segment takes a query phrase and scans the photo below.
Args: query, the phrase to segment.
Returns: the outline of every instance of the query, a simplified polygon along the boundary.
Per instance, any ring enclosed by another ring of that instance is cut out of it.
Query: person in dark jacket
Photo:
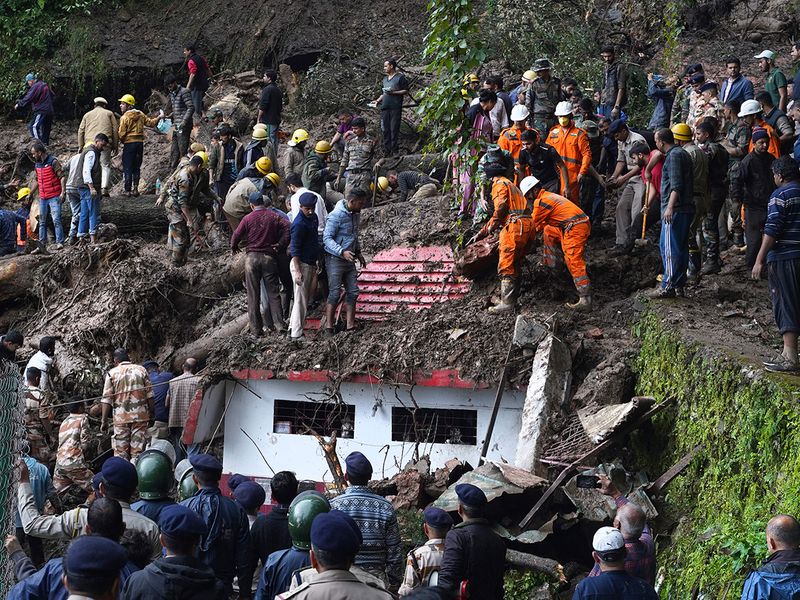
[[[222,496],[219,486],[223,465],[215,458],[207,454],[196,454],[189,459],[194,470],[192,476],[199,490],[195,496],[183,501],[181,505],[189,508],[202,517],[208,529],[201,539],[198,556],[200,561],[212,568],[215,574],[224,584],[226,597],[231,594],[234,575],[238,575],[240,590],[240,598],[250,598],[254,561],[250,551],[250,539],[248,519],[245,511],[232,500]]]
[[[170,168],[175,169],[183,156],[187,153],[190,142],[190,137],[193,126],[193,117],[195,109],[191,93],[188,89],[184,88],[179,85],[175,76],[170,74],[165,77],[164,84],[167,89],[171,105],[171,113],[173,128],[172,142],[170,156]]]
[[[15,574],[18,582],[8,594],[7,600],[67,600],[70,593],[64,586],[63,581],[65,570],[64,560],[61,556],[50,560],[37,572],[32,562],[21,548],[7,546],[11,560],[14,564]],[[108,498],[98,498],[89,507],[84,536],[104,538],[116,543],[120,541],[124,528],[122,509],[118,501]],[[119,570],[120,586],[132,575],[140,569],[128,560]]]
[[[593,540],[593,556],[601,571],[600,575],[586,578],[579,583],[573,595],[572,600],[604,600],[612,598],[622,600],[658,600],[658,596],[650,583],[627,572],[625,568],[626,545],[622,532],[612,527],[602,527],[595,534]]]
[[[179,505],[174,505],[164,509],[161,514],[159,524],[161,531],[160,540],[165,552],[165,557],[157,560],[127,579],[122,590],[121,599],[126,600],[148,600],[152,598],[169,598],[175,600],[222,600],[225,596],[223,583],[216,578],[213,570],[195,556],[202,539],[207,533],[207,526],[201,517],[189,508]]]
[[[278,144],[277,132],[281,122],[282,104],[282,94],[277,85],[277,72],[273,70],[267,70],[264,74],[264,81],[265,85],[261,93],[258,108],[258,117],[257,122],[266,124],[269,138],[272,142],[273,148],[277,148]]]
[[[288,521],[288,514],[289,506],[297,495],[298,483],[294,473],[287,471],[282,471],[275,474],[270,482],[271,490],[271,498],[277,502],[268,515],[259,515],[251,527],[251,534],[258,559],[265,563],[269,555],[278,550],[287,549],[292,546],[292,539],[289,532]]]
[[[329,143],[323,140],[316,143],[313,151],[309,152],[304,162],[301,175],[303,186],[309,190],[318,194],[324,199],[326,199],[327,183],[335,180],[337,176],[335,171],[330,168],[329,164],[333,148]],[[330,211],[333,208],[326,201],[326,209]]]
[[[185,46],[183,51],[189,75],[186,87],[190,92],[194,108],[194,114],[198,119],[202,119],[204,115],[203,99],[210,84],[211,70],[205,58],[197,52],[195,43],[190,43]]]
[[[497,600],[504,598],[503,580],[504,576],[506,548],[502,539],[493,529],[485,517],[487,499],[483,491],[471,484],[459,484],[454,488],[459,500],[458,514],[463,521],[449,531],[445,539],[445,548],[439,575],[438,585],[456,594],[466,580],[470,598],[490,598]]]
[[[757,569],[750,573],[744,584],[741,600],[771,600],[775,598],[793,599],[800,597],[800,524],[794,517],[787,515],[777,515],[770,520],[766,529],[766,541],[770,554],[764,563]]]
[[[32,117],[28,124],[28,128],[33,138],[48,146],[54,112],[53,103],[53,94],[48,85],[31,72],[26,77],[27,93],[15,105],[15,110],[26,106],[31,105]]]
[[[761,237],[766,218],[769,199],[775,187],[771,166],[775,158],[769,152],[769,135],[764,129],[755,128],[752,135],[753,150],[743,158],[739,166],[739,173],[735,183],[738,195],[742,198],[745,209],[746,265],[748,269],[752,269],[761,245]]]
[[[311,192],[305,192],[299,199],[300,209],[291,226],[290,253],[292,258],[290,267],[293,280],[293,289],[294,300],[289,324],[291,339],[300,340],[304,335],[307,305],[316,286],[317,266],[320,255],[320,246],[318,236],[319,220],[315,212],[315,208],[318,196]]]

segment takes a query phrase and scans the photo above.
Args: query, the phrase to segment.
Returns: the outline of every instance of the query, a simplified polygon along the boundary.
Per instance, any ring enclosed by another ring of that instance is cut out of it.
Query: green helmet
[[[170,458],[164,453],[158,450],[150,449],[142,453],[138,458],[136,465],[136,469],[138,477],[138,485],[140,497],[147,500],[155,500],[167,498],[173,486],[172,465]]]
[[[331,511],[329,502],[321,493],[309,490],[301,493],[291,502],[288,512],[288,527],[293,546],[302,550],[310,550],[310,534],[312,522],[317,515]]]
[[[188,471],[184,476],[184,477],[179,484],[178,493],[179,502],[185,500],[197,494],[199,490],[192,477],[193,471]]]

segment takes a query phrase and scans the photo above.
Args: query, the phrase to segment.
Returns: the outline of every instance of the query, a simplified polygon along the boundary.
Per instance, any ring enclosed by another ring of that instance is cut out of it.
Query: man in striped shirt
[[[403,567],[403,559],[399,529],[395,511],[390,502],[369,490],[367,486],[373,471],[371,463],[362,453],[356,451],[349,454],[345,459],[346,467],[345,477],[350,485],[343,493],[330,501],[332,510],[339,510],[348,514],[355,520],[362,534],[363,541],[355,560],[355,564],[388,584],[391,590],[397,590],[401,582]]]
[[[774,314],[778,328],[783,338],[783,352],[774,360],[763,363],[766,369],[773,372],[798,372],[798,335],[800,331],[800,171],[796,162],[790,157],[782,157],[772,162],[772,172],[777,188],[770,197],[767,209],[767,216],[760,249],[752,270],[753,279],[759,280],[766,266]]]

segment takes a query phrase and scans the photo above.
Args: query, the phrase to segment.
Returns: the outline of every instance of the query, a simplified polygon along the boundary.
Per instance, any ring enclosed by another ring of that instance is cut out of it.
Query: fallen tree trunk
[[[221,339],[240,334],[248,325],[248,315],[245,313],[217,328],[200,338],[176,350],[159,362],[163,364],[169,363],[173,372],[181,372],[182,364],[187,358],[192,357],[200,361],[205,360]]]
[[[506,550],[506,562],[514,567],[532,570],[544,573],[548,575],[562,583],[566,582],[563,565],[554,560],[545,558],[509,549]]]
[[[114,197],[104,198],[101,202],[101,211],[100,222],[116,224],[119,236],[126,237],[132,234],[161,234],[166,235],[168,224],[165,207],[155,205],[156,196],[152,195],[135,197]],[[67,202],[62,208],[62,224],[66,236],[69,229],[72,214]]]

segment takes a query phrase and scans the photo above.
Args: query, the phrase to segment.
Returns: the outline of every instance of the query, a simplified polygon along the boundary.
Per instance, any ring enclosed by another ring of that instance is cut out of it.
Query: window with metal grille
[[[477,411],[473,410],[392,407],[392,440],[412,442],[473,445],[477,445]]]
[[[338,436],[344,438],[354,438],[355,406],[342,403],[281,400],[275,399],[274,404],[274,433],[309,435],[315,433],[329,437],[335,431]]]

